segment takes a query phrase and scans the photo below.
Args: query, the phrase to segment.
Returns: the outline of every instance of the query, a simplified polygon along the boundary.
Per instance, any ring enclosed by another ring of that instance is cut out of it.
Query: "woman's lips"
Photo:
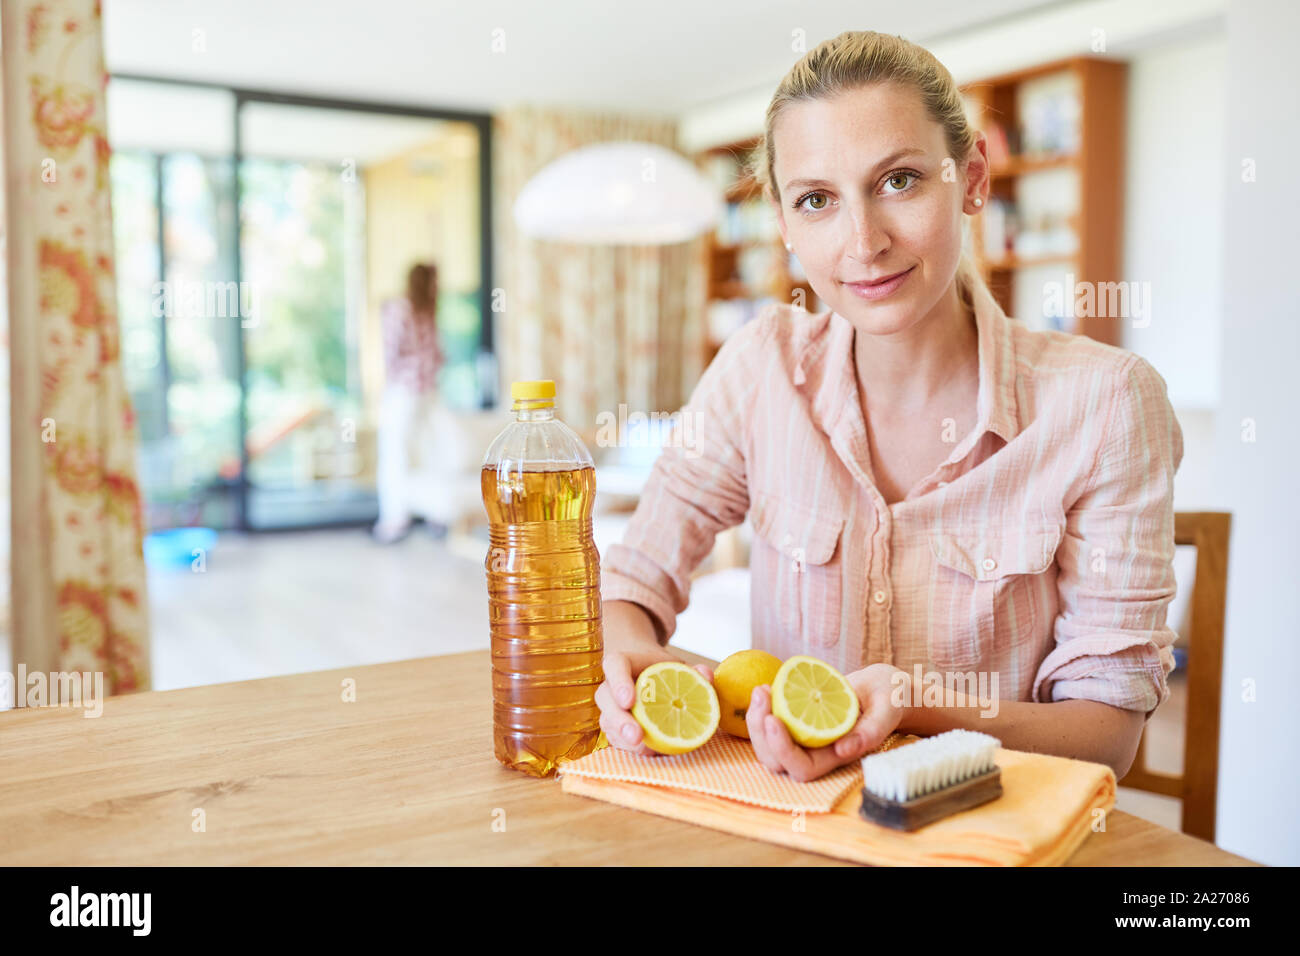
[[[878,283],[843,283],[855,294],[865,299],[874,300],[882,299],[890,295],[904,283],[915,267],[914,266],[905,271]]]

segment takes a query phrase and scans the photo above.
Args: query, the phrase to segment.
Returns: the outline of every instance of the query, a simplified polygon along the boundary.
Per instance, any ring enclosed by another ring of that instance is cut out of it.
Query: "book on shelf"
[[[1006,130],[1002,124],[996,121],[991,121],[985,131],[988,160],[991,168],[996,170],[1005,167],[1010,160],[1011,155]]]

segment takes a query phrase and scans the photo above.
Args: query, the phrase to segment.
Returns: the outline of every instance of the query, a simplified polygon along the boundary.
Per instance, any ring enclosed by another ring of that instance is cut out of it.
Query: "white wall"
[[[1220,845],[1271,864],[1300,864],[1300,822],[1294,810],[1300,771],[1300,736],[1295,678],[1300,669],[1300,508],[1296,495],[1300,465],[1300,370],[1300,311],[1295,290],[1300,254],[1300,180],[1294,172],[1300,141],[1293,100],[1300,83],[1300,62],[1294,39],[1300,32],[1300,6],[1289,0],[1235,0],[1227,12],[1227,136],[1220,149],[1226,166],[1224,230],[1217,242],[1224,251],[1223,284],[1225,311],[1221,340],[1221,413],[1214,436],[1217,493],[1234,515],[1230,565],[1218,825]],[[1255,161],[1257,181],[1242,182],[1242,161]],[[1243,419],[1255,420],[1256,441],[1243,441]],[[1255,681],[1255,702],[1243,700],[1246,681]]]
[[[1221,256],[1218,240],[1222,233],[1225,180],[1223,150],[1226,119],[1226,37],[1221,31],[1203,39],[1161,47],[1131,58],[1129,72],[1126,158],[1123,280],[1151,283],[1150,315],[1142,320],[1146,327],[1127,321],[1122,345],[1148,358],[1168,382],[1171,400],[1177,409],[1217,409],[1220,383],[1218,347],[1222,313]]]
[[[1150,283],[1150,306],[1144,324],[1124,323],[1122,345],[1150,360],[1165,379],[1183,432],[1185,455],[1175,482],[1175,507],[1182,511],[1226,509],[1215,480],[1215,436],[1221,392],[1219,341],[1223,330],[1223,252],[1221,246],[1227,171],[1223,151],[1227,120],[1227,38],[1221,21],[1206,35],[1162,43],[1130,57],[1126,133],[1124,253],[1122,279]],[[1179,577],[1179,596],[1170,610],[1170,620],[1179,620],[1192,582]]]

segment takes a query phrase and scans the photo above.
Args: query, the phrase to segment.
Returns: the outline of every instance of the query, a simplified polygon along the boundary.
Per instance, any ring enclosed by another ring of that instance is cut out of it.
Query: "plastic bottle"
[[[481,475],[482,496],[490,524],[490,545],[486,561],[490,615],[495,757],[506,765],[537,777],[550,776],[561,763],[586,755],[600,744],[599,710],[593,697],[603,678],[599,555],[594,543],[591,518],[596,488],[593,458],[578,435],[554,416],[554,381],[515,381],[510,388],[516,417],[495,439],[486,452]]]

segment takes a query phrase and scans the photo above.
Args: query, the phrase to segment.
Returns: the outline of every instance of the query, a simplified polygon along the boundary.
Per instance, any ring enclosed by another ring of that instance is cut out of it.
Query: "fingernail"
[[[623,735],[626,740],[630,742],[635,742],[636,738],[636,732],[633,724],[629,723],[624,725],[623,730]]]

